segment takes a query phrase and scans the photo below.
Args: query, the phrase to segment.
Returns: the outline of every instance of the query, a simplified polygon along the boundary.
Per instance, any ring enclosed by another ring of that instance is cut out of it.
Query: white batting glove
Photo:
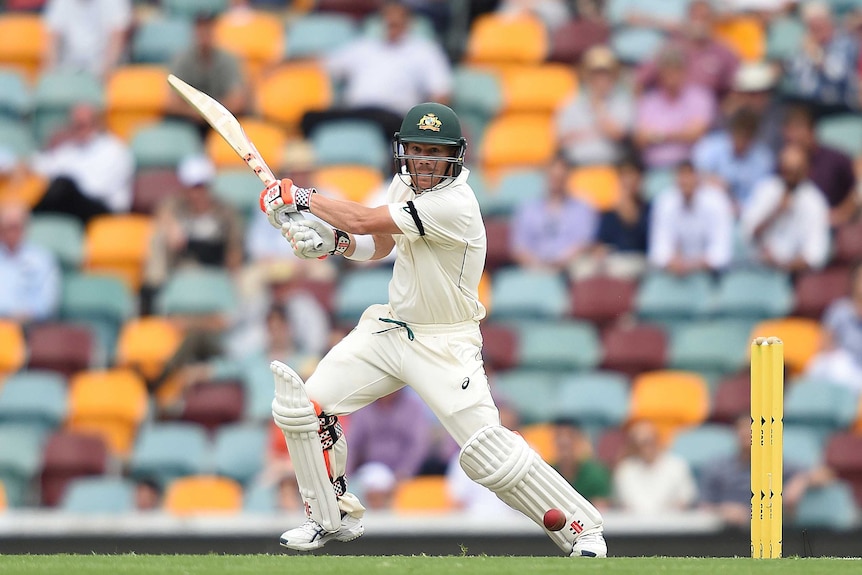
[[[283,224],[290,220],[289,214],[308,210],[311,196],[317,191],[312,188],[300,188],[294,185],[291,179],[287,178],[273,182],[262,191],[259,198],[259,208],[265,213],[271,225],[276,228],[281,228]]]
[[[295,255],[302,259],[310,259],[321,258],[338,253],[343,253],[350,244],[349,236],[341,230],[336,230],[317,220],[308,219],[304,220],[291,221],[281,225],[282,235],[291,243]]]

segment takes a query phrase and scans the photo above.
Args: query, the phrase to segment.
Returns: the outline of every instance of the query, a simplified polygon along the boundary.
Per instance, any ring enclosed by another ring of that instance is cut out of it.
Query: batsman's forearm
[[[329,198],[319,194],[312,194],[310,201],[309,211],[327,223],[336,228],[353,234],[362,235],[401,233],[394,223],[391,217],[387,206],[370,208],[354,202]]]

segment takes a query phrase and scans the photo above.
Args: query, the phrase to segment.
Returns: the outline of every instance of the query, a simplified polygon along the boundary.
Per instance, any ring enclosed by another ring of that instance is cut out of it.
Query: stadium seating
[[[31,483],[38,473],[42,458],[43,448],[47,435],[45,431],[37,426],[22,424],[2,424],[0,428],[0,443],[3,447],[0,451],[0,481],[4,486],[6,500],[9,507],[17,507],[33,503],[30,499],[28,494]]]
[[[108,449],[101,436],[85,433],[60,431],[49,437],[44,450],[40,482],[41,504],[51,507],[56,506],[60,501],[69,482],[75,478],[85,476],[97,476],[105,473],[108,462]]]
[[[132,62],[146,64],[169,64],[184,50],[192,44],[193,32],[191,21],[185,18],[155,17],[141,20],[138,24],[132,37],[130,49]]]
[[[26,157],[32,154],[37,149],[37,144],[32,135],[29,127],[24,121],[14,118],[0,117],[0,144],[9,151],[19,156]]]
[[[229,4],[228,0],[162,0],[161,5],[168,15],[186,18],[192,18],[200,14],[215,14],[220,13],[227,9]]]
[[[795,306],[793,312],[795,316],[807,317],[819,320],[825,311],[832,302],[841,298],[849,296],[851,292],[852,276],[852,270],[848,265],[839,267],[831,267],[821,271],[814,271],[800,274],[796,281],[795,288]]]
[[[674,437],[670,450],[687,462],[696,476],[700,474],[706,466],[713,462],[733,458],[738,452],[738,443],[736,435],[732,427],[714,424],[705,424],[698,427],[682,431]]]
[[[767,50],[767,35],[760,20],[755,16],[742,15],[725,19],[717,24],[712,32],[716,39],[724,43],[735,52],[738,57],[744,61],[756,62],[762,60]]]
[[[421,13],[414,12],[410,21],[407,35],[433,41],[436,39],[436,33],[430,20]],[[379,38],[385,37],[385,24],[382,17],[379,13],[371,14],[364,18],[361,27],[361,31],[364,36],[369,36]]]
[[[106,89],[106,120],[108,129],[123,139],[128,141],[136,130],[143,125],[159,120],[167,108],[170,88],[166,81],[168,69],[164,67],[151,65],[131,65],[118,68],[108,78]]]
[[[0,69],[0,114],[11,119],[21,119],[30,112],[32,105],[32,97],[26,79],[22,73],[11,69]]]
[[[251,514],[270,514],[278,511],[278,495],[276,486],[272,485],[254,484],[244,491],[243,506],[243,512]]]
[[[260,153],[263,158],[272,158],[275,162],[283,156],[283,151],[287,142],[287,138],[282,128],[267,121],[249,117],[239,118],[244,131]],[[208,156],[218,169],[231,168],[241,168],[248,169],[244,161],[224,139],[221,135],[212,130],[209,131],[205,140],[205,149]]]
[[[548,51],[548,39],[546,30],[542,22],[536,17],[525,15],[517,17],[509,17],[486,13],[475,20],[469,34],[465,58],[469,63],[498,65],[513,64],[537,64],[544,59]]]
[[[556,461],[556,449],[554,442],[555,426],[551,423],[535,423],[521,427],[518,432],[530,446],[533,449],[546,461]]]
[[[442,513],[454,508],[449,496],[445,478],[441,476],[421,476],[399,482],[396,488],[393,500],[393,510],[397,513],[403,514],[418,513]]]
[[[243,495],[242,488],[238,483],[230,479],[222,477],[200,475],[176,479],[169,484],[165,494],[164,508],[169,513],[176,516],[210,515],[217,514],[234,514],[239,512],[242,508]]]
[[[364,204],[369,202],[375,193],[379,191],[384,182],[380,171],[371,167],[359,165],[334,165],[315,170],[312,179],[316,188],[335,192],[344,199]]]
[[[380,8],[382,4],[382,0],[318,0],[315,5],[316,10],[323,12],[334,12],[348,15],[357,20],[365,18]]]
[[[251,362],[243,368],[242,381],[244,385],[244,398],[245,396],[243,419],[250,422],[271,422],[271,407],[273,396],[273,377],[268,364],[264,361],[259,362]]]
[[[215,197],[236,209],[240,214],[246,217],[259,212],[259,194],[263,187],[260,179],[245,166],[244,167],[230,168],[219,170],[210,184],[210,191]]]
[[[370,122],[359,120],[338,120],[323,123],[315,129],[311,136],[316,162],[321,166],[345,164],[363,165],[382,170],[388,165],[391,156],[377,126]]]
[[[801,46],[805,30],[804,26],[801,21],[795,18],[786,16],[772,19],[767,30],[766,45],[766,55],[768,59],[781,62],[788,59],[797,53]]]
[[[369,305],[388,302],[388,287],[392,272],[388,269],[368,269],[366,270],[358,270],[346,277],[337,287],[334,312],[337,320],[347,323],[355,322]]]
[[[18,323],[7,320],[0,319],[0,376],[16,371],[23,366],[26,359],[26,342],[21,327]]]
[[[133,186],[132,212],[148,215],[154,214],[161,203],[167,198],[180,193],[182,186],[174,169],[152,168],[136,171]]]
[[[612,327],[605,331],[602,338],[603,357],[601,363],[602,368],[617,371],[632,377],[643,372],[662,369],[666,366],[668,354],[668,338],[666,332],[658,326],[645,324],[632,325],[634,326],[622,325]]]
[[[454,69],[452,95],[452,105],[462,122],[462,128],[470,132],[471,141],[475,142],[480,141],[485,125],[503,109],[503,95],[500,80],[496,74],[486,69],[466,66],[459,66]]]
[[[354,21],[346,15],[323,13],[310,13],[300,16],[291,22],[286,32],[285,52],[284,56],[290,59],[311,58],[320,57],[345,45],[354,39],[358,33],[357,27]]]
[[[862,260],[862,221],[857,221],[842,226],[837,229],[834,240],[834,246],[833,263],[845,265],[853,265]]]
[[[8,424],[12,423],[38,426],[47,431],[54,429],[62,423],[66,416],[67,404],[67,392],[63,376],[53,372],[31,371],[21,371],[7,378],[0,387],[0,424]]]
[[[652,29],[647,28],[630,27],[615,30],[611,35],[610,44],[618,59],[625,64],[636,65],[653,58],[658,51],[664,39],[662,33]]]
[[[821,328],[815,320],[803,318],[789,317],[783,319],[769,320],[757,324],[752,331],[749,339],[752,340],[756,337],[777,337],[784,342],[784,353],[786,366],[792,374],[798,374],[802,372],[809,361],[820,348],[821,336]]]
[[[592,322],[600,326],[609,324],[629,315],[632,311],[637,288],[637,282],[604,276],[597,276],[592,278],[576,281],[571,285],[571,309],[574,317]]]
[[[483,195],[479,199],[482,213],[485,218],[495,217],[512,216],[520,205],[539,200],[544,197],[546,188],[546,177],[542,170],[532,169],[509,170],[501,176],[493,192]],[[488,232],[489,239],[491,234]]]
[[[506,170],[522,168],[541,168],[547,166],[553,157],[554,147],[553,124],[550,116],[546,114],[504,114],[495,117],[488,125],[479,148],[479,160],[483,169],[493,177],[500,177]]]
[[[848,482],[854,493],[857,504],[862,506],[862,435],[847,432],[843,432],[832,436],[826,446],[825,455],[825,462],[839,477]]]
[[[640,283],[635,305],[637,313],[641,318],[654,321],[689,319],[704,315],[708,312],[712,293],[712,287],[709,277],[704,274],[692,274],[681,277],[661,272],[651,272],[644,277]]]
[[[785,394],[784,421],[786,427],[801,425],[818,433],[822,441],[831,433],[849,427],[856,418],[857,406],[855,394],[845,387],[826,381],[805,378],[794,380],[787,388]]]
[[[511,113],[554,113],[561,105],[574,96],[577,90],[577,81],[571,67],[558,64],[543,64],[508,67],[498,74],[502,93],[503,103],[502,112]],[[542,90],[537,90],[536,86],[542,86]]]
[[[626,436],[623,428],[618,427],[616,428],[610,428],[600,435],[596,444],[596,458],[612,471],[616,465],[625,455],[626,441]]]
[[[673,170],[669,169],[654,168],[647,171],[644,175],[642,187],[642,196],[647,201],[651,201],[659,195],[675,185],[675,175]]]
[[[629,411],[629,391],[627,378],[621,374],[611,372],[593,371],[568,376],[561,380],[554,410],[557,417],[568,417],[576,420],[592,433],[620,425],[626,421]]]
[[[494,306],[492,316],[495,320],[510,319],[523,319],[558,318],[567,313],[569,302],[565,281],[559,275],[516,268],[498,270],[493,276],[493,290]]]
[[[832,116],[820,120],[817,125],[817,134],[818,140],[821,144],[841,150],[852,158],[862,155],[862,118],[854,114],[845,114]]]
[[[246,77],[253,81],[261,76],[266,69],[279,61],[284,53],[284,26],[277,15],[255,10],[240,15],[229,12],[223,14],[217,19],[214,30],[215,44],[238,57],[242,63]]]
[[[166,362],[176,351],[181,342],[182,334],[174,324],[164,318],[154,317],[144,317],[134,319],[124,324],[120,333],[117,346],[116,361],[117,366],[131,369],[139,373],[148,380],[155,378],[161,373]]]
[[[855,507],[851,488],[843,482],[834,482],[829,485],[808,490],[798,505],[793,522],[796,527],[829,529],[838,531],[852,528],[858,520],[858,513]]]
[[[0,513],[6,510],[8,504],[5,489],[1,480],[0,482]]]
[[[180,416],[181,420],[199,424],[211,432],[225,424],[237,422],[241,417],[243,411],[244,399],[242,383],[221,381],[219,382],[198,384],[186,389],[184,394],[182,412]]]
[[[808,470],[816,468],[824,462],[824,450],[817,433],[803,426],[790,426],[783,432],[783,453],[784,465],[789,468]]]
[[[249,485],[264,468],[266,453],[267,440],[266,427],[258,424],[237,423],[239,424],[227,424],[219,427],[215,434],[213,445],[215,472],[219,475],[231,478],[245,485]]]
[[[126,456],[131,448],[139,425],[147,414],[148,408],[147,390],[143,381],[132,372],[120,369],[80,372],[70,380],[69,401],[68,430],[97,433],[104,438],[112,453],[121,457]]]
[[[598,211],[606,211],[611,209],[616,205],[620,191],[619,179],[616,170],[611,166],[600,166],[589,166],[577,167],[571,171],[566,183],[567,190],[572,196],[582,200]]]
[[[564,371],[573,370],[590,370],[598,364],[600,357],[600,343],[595,329],[590,323],[569,320],[571,321],[520,322],[515,326],[520,344],[519,354],[521,367]]]
[[[485,219],[486,239],[487,243],[485,267],[486,271],[493,272],[499,268],[511,265],[515,263],[513,255],[510,235],[512,227],[509,219],[505,218]]]
[[[793,304],[793,288],[789,277],[785,273],[761,270],[730,270],[723,274],[717,289],[714,312],[720,316],[750,318],[757,319],[784,316],[790,312]]]
[[[518,334],[512,327],[504,324],[487,322],[480,325],[483,339],[483,346],[482,351],[484,360],[486,364],[497,370],[505,370],[517,366],[520,360]]]
[[[130,144],[137,170],[153,168],[168,168],[175,169],[183,158],[203,153],[203,145],[200,136],[194,127],[188,124],[167,120],[145,126],[136,131],[132,137]]]
[[[144,262],[149,252],[153,225],[150,217],[134,214],[128,215],[109,215],[93,218],[86,227],[84,268],[92,272],[109,273],[123,279],[130,289],[136,290],[141,285]],[[117,237],[122,237],[124,241],[118,242]]]
[[[256,86],[256,99],[258,108],[264,119],[280,124],[292,132],[297,131],[301,119],[306,112],[324,110],[333,104],[333,94],[329,77],[322,67],[313,63],[289,63],[278,67],[266,75]],[[303,86],[297,90],[296,86]]]
[[[584,18],[582,19],[572,19],[556,28],[552,34],[550,42],[551,46],[548,61],[572,64],[579,61],[583,53],[594,45],[607,44],[610,38],[610,27],[604,22]]]
[[[205,429],[199,425],[181,422],[168,422],[166,423],[152,423],[142,426],[131,456],[129,471],[133,478],[153,480],[166,487],[174,479],[185,476],[204,473],[208,464],[209,446]]]
[[[680,371],[662,370],[641,374],[635,378],[632,385],[629,417],[631,421],[649,420],[656,424],[663,440],[668,441],[680,430],[700,424],[705,420],[709,412],[709,394],[706,381],[695,373]]]
[[[673,332],[671,339],[669,366],[676,369],[704,372],[714,371],[723,374],[731,373],[740,370],[747,364],[748,336],[751,330],[751,323],[731,320],[709,320],[686,323]]]
[[[554,411],[558,395],[558,378],[547,371],[520,369],[514,369],[497,374],[492,381],[492,389],[501,396],[503,401],[507,401],[520,415],[523,423],[527,424],[547,421]]]
[[[71,480],[66,489],[60,502],[60,509],[66,512],[78,514],[119,515],[131,512],[135,509],[134,490],[134,483],[127,479],[108,476],[96,476],[94,477],[82,477]]]
[[[25,74],[31,80],[36,77],[42,67],[43,61],[47,51],[48,33],[39,14],[4,13],[0,15],[0,65],[18,70]]]
[[[27,333],[28,349],[28,368],[50,370],[58,372],[67,377],[94,366],[97,361],[96,343],[93,334],[87,327],[78,325],[62,323],[43,323],[29,328]]]
[[[64,271],[76,270],[81,265],[84,255],[84,230],[79,220],[71,216],[61,214],[44,213],[32,215],[27,230],[27,239],[51,252],[55,257]]]
[[[60,70],[50,70],[42,72],[34,89],[33,127],[37,140],[40,144],[45,144],[57,129],[67,121],[67,115],[70,109],[76,104],[85,103],[100,107],[104,106],[105,100],[105,88],[98,78],[87,74]]]
[[[225,270],[218,268],[181,269],[172,275],[157,297],[156,305],[161,314],[168,315],[192,315],[225,314],[236,308],[236,296],[230,277]]]
[[[737,417],[749,415],[751,402],[750,377],[748,370],[726,377],[718,383],[713,399],[710,417],[712,421],[724,423],[732,423]]]

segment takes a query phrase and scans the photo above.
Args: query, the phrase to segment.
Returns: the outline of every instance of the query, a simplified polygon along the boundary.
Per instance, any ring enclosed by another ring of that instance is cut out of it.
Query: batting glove
[[[328,255],[343,254],[350,245],[350,239],[348,234],[340,230],[334,229],[319,221],[310,219],[291,221],[281,226],[282,234],[291,244],[295,255],[302,259],[322,259]]]
[[[260,193],[259,205],[262,212],[266,213],[268,220],[273,227],[281,229],[282,225],[290,220],[290,214],[308,210],[312,194],[317,192],[312,188],[300,188],[294,185],[292,180],[286,178],[272,183]]]

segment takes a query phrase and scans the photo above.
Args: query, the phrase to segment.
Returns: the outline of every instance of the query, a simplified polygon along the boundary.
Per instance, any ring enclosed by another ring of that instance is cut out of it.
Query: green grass
[[[0,572],[4,575],[114,575],[163,574],[190,575],[243,574],[258,575],[281,573],[296,575],[319,575],[328,574],[351,575],[383,574],[414,575],[462,574],[469,575],[522,575],[566,573],[600,573],[604,575],[645,575],[649,573],[696,574],[730,573],[736,574],[827,575],[858,574],[862,568],[862,561],[835,559],[807,559],[789,558],[778,560],[675,558],[652,557],[644,558],[612,558],[603,560],[573,559],[561,557],[489,557],[479,556],[451,557],[410,556],[359,557],[264,555],[237,556],[215,555],[44,555],[0,556]]]

